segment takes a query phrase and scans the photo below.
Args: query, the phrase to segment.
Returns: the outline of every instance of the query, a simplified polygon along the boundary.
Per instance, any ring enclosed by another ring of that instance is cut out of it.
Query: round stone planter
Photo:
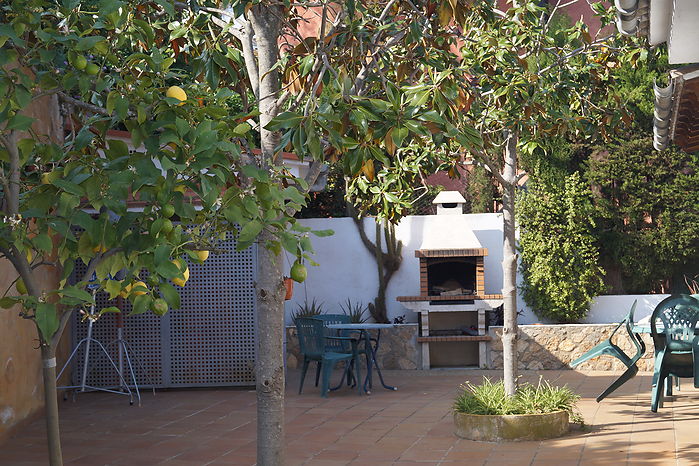
[[[537,440],[560,437],[569,431],[569,413],[565,411],[558,411],[553,413],[541,414],[503,415],[481,415],[458,413],[454,413],[455,434],[462,438],[478,441],[488,441],[492,442],[514,440]]]

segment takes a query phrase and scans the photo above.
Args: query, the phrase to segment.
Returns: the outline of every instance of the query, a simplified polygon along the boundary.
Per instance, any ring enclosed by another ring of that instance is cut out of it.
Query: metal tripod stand
[[[57,377],[58,381],[77,353],[81,346],[85,345],[85,350],[81,376],[79,385],[61,386],[57,389],[73,390],[73,398],[78,392],[95,391],[102,391],[129,396],[129,401],[132,406],[134,402],[134,391],[140,407],[141,401],[140,392],[137,382],[129,351],[134,352],[123,336],[123,317],[121,313],[117,314],[117,339],[105,346],[99,341],[93,337],[93,326],[98,317],[95,311],[94,299],[98,288],[94,285],[88,285],[88,289],[92,289],[93,302],[85,316],[88,322],[87,336],[80,341],[73,350]],[[98,353],[94,361],[101,357],[105,356],[118,376],[119,385],[115,387],[98,387],[87,384],[87,378],[90,368],[90,354],[93,344],[98,347]],[[118,355],[118,365],[114,361],[106,348],[117,345]],[[124,375],[124,361],[125,361],[132,384],[129,386]],[[139,365],[144,373],[143,367],[138,360],[134,359]],[[121,297],[118,303],[121,310]],[[133,391],[130,386],[134,387]]]

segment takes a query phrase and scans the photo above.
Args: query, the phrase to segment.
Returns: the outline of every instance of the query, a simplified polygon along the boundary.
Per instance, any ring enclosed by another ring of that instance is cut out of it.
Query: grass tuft
[[[453,405],[453,411],[461,413],[487,415],[527,414],[539,414],[550,413],[562,410],[568,411],[573,422],[582,424],[582,418],[576,410],[576,404],[580,397],[566,386],[560,387],[553,386],[548,382],[540,378],[537,385],[527,384],[521,385],[514,396],[506,395],[503,381],[493,382],[488,378],[484,378],[482,384],[476,386],[467,381],[462,387],[462,391],[456,398]]]

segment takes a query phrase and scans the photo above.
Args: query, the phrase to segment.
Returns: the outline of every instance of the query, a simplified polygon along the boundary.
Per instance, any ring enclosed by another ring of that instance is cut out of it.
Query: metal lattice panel
[[[255,337],[255,306],[254,277],[256,266],[256,255],[253,247],[243,251],[235,251],[235,240],[230,236],[220,247],[228,252],[217,255],[212,254],[204,264],[189,263],[190,278],[184,288],[178,288],[181,296],[181,309],[169,311],[162,319],[151,313],[128,317],[131,307],[129,300],[123,299],[124,337],[139,363],[133,360],[139,386],[172,387],[225,385],[254,385]],[[118,377],[108,359],[92,345],[87,385],[104,387],[118,385]],[[115,314],[106,314],[93,325],[93,336],[106,346],[117,338],[116,319]],[[80,316],[76,315],[73,322],[73,348],[87,335],[87,322],[80,322]],[[79,385],[85,348],[83,343],[72,363],[72,382]],[[96,295],[97,309],[116,305],[116,300],[110,301],[104,292]],[[110,356],[117,362],[116,344],[108,346]],[[86,265],[76,266],[75,274],[83,275]]]
[[[170,327],[171,351],[171,377],[173,386],[210,385],[241,385],[254,384],[253,370],[255,357],[255,303],[254,284],[255,258],[252,248],[242,251],[235,251],[235,242],[230,238],[221,248],[228,250],[225,254],[211,255],[203,265],[190,263],[190,278],[187,284],[181,291],[182,309],[171,314]]]

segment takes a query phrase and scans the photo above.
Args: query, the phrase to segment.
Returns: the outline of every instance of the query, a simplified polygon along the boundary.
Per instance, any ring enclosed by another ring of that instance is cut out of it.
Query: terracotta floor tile
[[[650,413],[650,374],[641,374],[601,403],[593,400],[614,378],[615,374],[600,372],[542,371],[545,378],[559,385],[566,384],[583,395],[579,407],[588,427],[561,438],[542,442],[499,443],[475,442],[454,437],[450,404],[460,384],[467,380],[478,383],[484,375],[497,379],[502,374],[497,371],[386,371],[386,380],[401,387],[396,393],[375,387],[371,395],[361,397],[343,387],[324,400],[308,381],[303,395],[297,395],[298,372],[290,371],[286,401],[286,465],[319,464],[349,464],[379,466],[384,464],[439,465],[517,464],[548,465],[688,465],[699,464],[699,442],[695,441],[699,426],[699,391],[687,384],[656,413]],[[255,392],[246,389],[179,390],[159,391],[155,396],[144,392],[142,407],[129,407],[123,397],[102,393],[79,394],[75,402],[61,403],[61,426],[65,465],[151,466],[251,465],[256,463]],[[45,428],[41,419],[24,427],[0,447],[0,466],[45,466],[46,462]],[[521,380],[537,383],[539,372],[523,372]]]

